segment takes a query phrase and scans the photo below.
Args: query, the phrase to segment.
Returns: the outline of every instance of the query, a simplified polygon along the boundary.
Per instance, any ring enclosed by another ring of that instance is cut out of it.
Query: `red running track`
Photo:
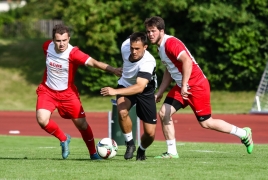
[[[193,114],[174,114],[173,119],[175,124],[176,132],[176,140],[180,142],[211,142],[234,143],[240,143],[239,139],[233,135],[225,134],[201,128]],[[0,120],[1,124],[0,129],[0,134],[3,135],[17,136],[17,135],[26,136],[51,136],[41,129],[37,123],[35,117],[35,112],[23,112],[4,111],[0,111]],[[268,125],[268,115],[262,115],[240,114],[236,115],[230,114],[215,114],[213,118],[219,118],[224,120],[239,127],[244,127],[249,126],[252,130],[254,143],[263,144],[268,142],[268,133],[267,129]],[[98,113],[86,112],[87,120],[91,127],[94,133],[95,138],[99,138],[108,137],[108,113],[96,112]],[[76,129],[71,120],[67,120],[63,119],[59,116],[57,112],[53,112],[52,119],[55,120],[63,131],[70,134],[73,137],[81,137],[80,132]],[[156,140],[164,141],[160,123],[158,121],[156,132]],[[20,134],[15,135],[8,132],[11,130],[16,130],[20,131]],[[142,132],[142,126],[141,129],[141,134]]]

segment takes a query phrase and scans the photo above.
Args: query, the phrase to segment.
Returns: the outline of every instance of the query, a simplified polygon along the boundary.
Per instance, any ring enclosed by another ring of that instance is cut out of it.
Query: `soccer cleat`
[[[126,160],[131,159],[133,158],[133,154],[136,150],[136,146],[134,145],[127,145],[127,147],[124,157]]]
[[[179,158],[178,152],[176,155],[173,155],[169,153],[166,152],[158,156],[153,157],[155,158],[162,159],[168,159],[175,158]]]
[[[95,154],[90,155],[90,159],[93,160],[102,160],[102,159],[97,153],[93,153]]]
[[[247,149],[247,153],[250,154],[252,153],[254,145],[253,142],[252,137],[252,133],[250,128],[246,127],[244,128],[243,128],[246,132],[246,136],[245,136],[241,138],[241,142],[245,145]]]
[[[69,148],[69,144],[71,139],[70,135],[66,134],[67,140],[63,142],[60,142],[60,146],[62,147],[62,158],[65,159],[67,158],[70,153]]]
[[[136,159],[137,161],[140,160],[141,161],[146,160],[145,151],[141,150],[139,146],[137,153]]]

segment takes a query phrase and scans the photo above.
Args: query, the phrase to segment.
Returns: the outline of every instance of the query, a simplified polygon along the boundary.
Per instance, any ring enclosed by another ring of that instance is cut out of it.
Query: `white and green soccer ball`
[[[118,147],[117,142],[110,138],[104,138],[102,139],[97,143],[96,148],[98,154],[101,158],[105,159],[109,159],[115,157],[117,153]]]

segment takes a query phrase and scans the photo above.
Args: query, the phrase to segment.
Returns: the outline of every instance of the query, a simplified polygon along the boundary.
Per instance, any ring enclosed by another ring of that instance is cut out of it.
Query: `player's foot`
[[[65,159],[67,158],[70,153],[69,148],[69,144],[71,139],[70,135],[66,134],[66,138],[67,137],[66,141],[62,142],[60,142],[60,146],[62,147],[62,158]]]
[[[137,161],[141,161],[146,160],[145,151],[141,150],[140,148],[140,146],[137,151],[136,161],[137,159]]]
[[[102,159],[97,153],[93,153],[95,154],[90,155],[90,159],[93,160],[102,160]]]
[[[246,127],[242,129],[246,130],[246,136],[245,136],[241,138],[241,142],[245,145],[247,149],[247,153],[250,154],[252,153],[254,145],[253,142],[252,137],[252,133],[250,128]]]
[[[158,156],[153,157],[155,158],[164,159],[179,158],[178,152],[176,155],[173,155],[169,153],[166,152]]]
[[[134,145],[127,145],[127,147],[124,157],[126,160],[131,159],[133,158],[133,154],[136,150],[136,146]]]

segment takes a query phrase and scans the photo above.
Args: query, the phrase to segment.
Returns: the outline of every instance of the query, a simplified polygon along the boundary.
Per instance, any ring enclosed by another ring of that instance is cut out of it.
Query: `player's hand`
[[[188,92],[187,86],[185,86],[181,88],[181,94],[183,99],[188,100],[188,96],[192,93]]]
[[[107,96],[112,95],[110,96],[116,95],[116,90],[110,87],[103,87],[105,88],[101,88],[100,94],[104,95],[102,96]]]
[[[160,102],[163,96],[163,94],[155,94],[155,101],[156,103]]]
[[[120,77],[122,76],[122,71],[123,73],[122,67],[118,67],[120,68],[115,68],[113,73],[117,76]]]

